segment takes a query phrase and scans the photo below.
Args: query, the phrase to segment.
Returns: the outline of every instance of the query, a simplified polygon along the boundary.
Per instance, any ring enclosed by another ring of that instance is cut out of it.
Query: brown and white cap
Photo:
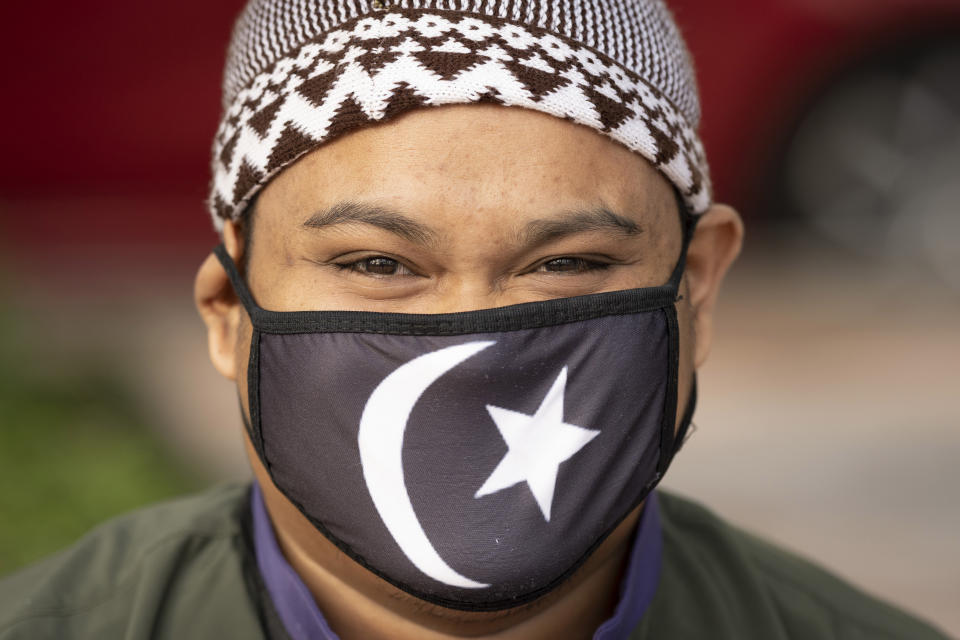
[[[712,202],[708,168],[697,130],[701,113],[690,55],[668,10],[661,0],[405,0],[386,2],[359,0],[251,0],[237,20],[228,52],[223,85],[223,114],[213,144],[213,174],[209,205],[218,229],[224,219],[238,219],[253,196],[281,169],[323,143],[359,127],[379,122],[414,108],[457,103],[486,102],[534,109],[593,128],[646,158],[676,186],[694,215],[704,212]]]

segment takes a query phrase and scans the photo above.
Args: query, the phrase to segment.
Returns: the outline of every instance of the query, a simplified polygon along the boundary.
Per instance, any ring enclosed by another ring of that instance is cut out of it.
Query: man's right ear
[[[211,253],[199,268],[195,279],[194,292],[195,303],[202,318],[207,327],[209,355],[216,370],[229,380],[236,381],[239,371],[238,350],[241,322],[245,312],[235,292],[223,267],[215,255]],[[223,240],[225,248],[236,264],[240,264],[244,249],[242,235],[234,221],[225,221],[223,231]]]

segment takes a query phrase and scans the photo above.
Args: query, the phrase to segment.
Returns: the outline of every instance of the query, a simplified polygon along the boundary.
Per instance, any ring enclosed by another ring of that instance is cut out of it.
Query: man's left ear
[[[720,287],[728,269],[740,252],[744,234],[744,226],[738,213],[728,205],[716,204],[700,216],[688,249],[685,273],[688,299],[692,310],[695,341],[694,364],[697,369],[705,362],[711,346],[713,334],[713,314]]]

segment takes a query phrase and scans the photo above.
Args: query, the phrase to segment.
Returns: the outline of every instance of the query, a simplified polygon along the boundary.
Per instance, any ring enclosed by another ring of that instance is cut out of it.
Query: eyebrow
[[[431,244],[436,241],[436,233],[427,226],[388,208],[351,201],[342,201],[315,213],[303,223],[304,228],[316,229],[343,224],[363,223],[378,227],[415,243],[423,245]]]
[[[567,210],[554,218],[542,218],[529,221],[517,236],[520,243],[526,246],[535,246],[577,233],[597,231],[602,231],[622,236],[635,236],[644,232],[644,228],[636,222],[603,206],[592,209]],[[302,224],[304,228],[317,229],[343,224],[363,223],[374,226],[395,234],[415,243],[423,245],[435,244],[438,234],[428,226],[389,208],[352,201],[342,201],[315,213]]]
[[[635,236],[644,232],[643,227],[636,222],[603,206],[592,209],[584,209],[567,211],[554,218],[537,219],[529,222],[520,234],[520,240],[524,245],[534,246],[578,233],[596,231],[600,231],[622,236]]]

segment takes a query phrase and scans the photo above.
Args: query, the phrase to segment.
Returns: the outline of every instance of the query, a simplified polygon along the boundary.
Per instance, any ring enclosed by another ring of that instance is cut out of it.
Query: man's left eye
[[[558,273],[580,273],[608,268],[610,265],[606,263],[588,260],[583,258],[575,257],[558,257],[550,260],[541,264],[535,271]]]

